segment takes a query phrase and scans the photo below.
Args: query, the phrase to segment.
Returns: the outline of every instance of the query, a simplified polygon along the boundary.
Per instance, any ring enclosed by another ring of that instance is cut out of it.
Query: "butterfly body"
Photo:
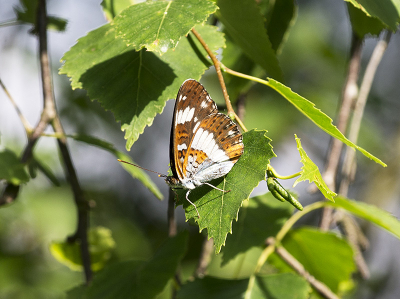
[[[224,191],[207,183],[212,180],[223,176],[227,174],[243,153],[243,149],[242,136],[237,127],[226,115],[219,113],[216,105],[202,85],[194,79],[188,79],[182,85],[178,93],[176,100],[170,138],[170,164],[173,175],[166,178],[167,184],[174,188],[182,188],[187,189],[186,198],[195,208],[198,214],[196,206],[189,200],[188,196],[191,190],[204,184],[208,185],[218,190]]]

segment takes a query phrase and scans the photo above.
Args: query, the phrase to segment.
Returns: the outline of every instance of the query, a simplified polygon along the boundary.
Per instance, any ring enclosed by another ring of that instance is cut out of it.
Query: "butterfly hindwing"
[[[213,113],[202,120],[191,141],[184,162],[183,176],[191,178],[197,181],[204,182],[220,177],[228,173],[243,152],[242,136],[237,127],[226,115],[219,113]]]

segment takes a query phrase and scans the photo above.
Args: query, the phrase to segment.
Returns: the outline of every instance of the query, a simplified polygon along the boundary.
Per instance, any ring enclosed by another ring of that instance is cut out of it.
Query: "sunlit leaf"
[[[344,136],[332,123],[332,119],[330,118],[320,110],[316,108],[314,103],[313,103],[294,92],[288,87],[273,79],[268,78],[268,85],[280,94],[320,128],[330,135],[336,138],[341,141],[347,145],[356,149],[363,153],[367,157],[385,167],[387,166],[385,163],[362,148],[353,143]]]
[[[294,183],[293,187],[300,182],[308,180],[310,183],[314,182],[315,184],[325,197],[326,198],[334,202],[334,198],[337,194],[329,189],[329,188],[324,181],[320,172],[317,165],[315,165],[313,161],[309,158],[305,151],[302,147],[300,139],[295,135],[296,142],[297,144],[297,148],[299,152],[301,157],[301,161],[300,161],[303,165],[300,177]]]
[[[0,151],[0,180],[5,180],[10,183],[14,185],[19,185],[25,183],[29,181],[29,176],[25,168],[25,164],[22,163],[15,153],[11,151],[6,149],[7,150]]]
[[[90,98],[98,100],[105,110],[109,110],[113,113],[117,121],[121,121],[121,127],[125,132],[125,137],[127,141],[126,147],[128,151],[147,125],[150,126],[153,122],[155,116],[163,110],[167,100],[175,98],[181,84],[188,78],[199,80],[201,76],[210,65],[207,59],[205,50],[201,48],[197,40],[193,40],[190,35],[186,38],[182,38],[174,51],[169,51],[159,58],[151,52],[142,50],[138,52],[129,49],[121,39],[115,37],[114,30],[110,25],[104,25],[78,40],[77,44],[70,49],[62,58],[65,62],[59,73],[68,75],[71,79],[72,88],[83,88],[87,90]],[[212,26],[196,26],[197,30],[208,44],[211,50],[215,51],[224,45],[224,38],[217,28]]]
[[[244,152],[240,159],[226,176],[209,182],[221,190],[231,190],[227,194],[205,185],[203,185],[193,190],[190,194],[190,198],[196,205],[201,218],[198,218],[196,211],[192,205],[185,200],[186,190],[178,189],[176,191],[178,195],[178,204],[183,204],[186,214],[186,219],[194,218],[198,224],[200,231],[207,228],[208,238],[213,238],[216,252],[220,252],[221,246],[225,244],[226,237],[228,233],[232,233],[232,221],[237,218],[239,210],[244,200],[248,198],[253,190],[261,180],[265,180],[266,169],[270,159],[275,156],[270,145],[270,139],[265,135],[267,131],[259,131],[253,130],[243,134]]]
[[[266,70],[270,76],[275,78],[280,81],[283,81],[283,74],[275,53],[272,47],[265,28],[263,18],[259,10],[255,1],[251,0],[234,1],[226,0],[219,0],[218,5],[220,9],[216,13],[216,15],[223,24],[225,29],[233,40],[243,51],[250,58]]]
[[[340,285],[351,280],[351,275],[356,269],[353,258],[353,251],[348,242],[333,233],[327,232],[323,232],[319,230],[311,228],[303,228],[294,230],[288,233],[283,240],[282,246],[292,254],[304,267],[308,272],[318,280],[324,283],[335,293],[340,290]],[[268,260],[272,264],[282,271],[294,271],[274,253]]]
[[[396,31],[399,24],[400,12],[400,1],[396,0],[382,0],[378,1],[374,0],[345,0],[353,5],[357,8],[364,12],[368,16],[372,16],[377,18],[385,24],[389,26],[391,30]]]
[[[96,146],[111,153],[118,159],[132,163],[136,164],[128,155],[122,152],[117,150],[113,145],[103,140],[101,140],[92,136],[82,135],[71,135],[67,136],[79,141],[84,142],[88,144]],[[163,197],[161,192],[156,185],[146,173],[146,172],[139,168],[124,163],[120,163],[122,167],[135,178],[137,179],[147,188],[159,199],[162,199]]]
[[[123,11],[115,18],[114,23],[117,36],[122,38],[128,46],[132,46],[135,50],[139,50],[144,47],[149,51],[154,51],[162,55],[170,49],[174,49],[182,37],[188,34],[195,25],[203,23],[207,19],[208,15],[214,12],[217,8],[214,3],[207,0],[177,0],[173,1],[148,1],[131,6]]]
[[[115,243],[112,237],[111,232],[109,229],[102,227],[97,227],[89,230],[88,235],[90,257],[91,259],[91,270],[96,271],[102,269],[111,256],[111,253],[115,246]],[[72,243],[66,242],[53,242],[50,246],[50,250],[53,256],[61,263],[76,271],[83,271],[80,246],[77,242]]]
[[[395,236],[400,239],[400,221],[395,217],[389,213],[375,206],[365,203],[348,199],[341,196],[335,197],[335,203],[331,205],[335,208],[339,207],[346,210],[351,213],[366,220],[371,222],[393,234]]]
[[[362,10],[358,9],[352,5],[348,3],[347,6],[350,19],[353,31],[361,38],[368,34],[378,36],[382,30],[387,27],[377,18],[366,15]]]
[[[113,20],[116,15],[117,15],[123,10],[131,5],[136,4],[134,3],[138,1],[132,0],[104,0],[100,3],[106,16],[109,21]]]

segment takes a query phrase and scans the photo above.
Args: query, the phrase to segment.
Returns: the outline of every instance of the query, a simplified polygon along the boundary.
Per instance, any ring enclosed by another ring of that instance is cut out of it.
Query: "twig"
[[[167,211],[168,231],[168,236],[171,238],[177,235],[177,225],[175,217],[175,192],[170,188],[169,187],[168,207]],[[179,289],[182,284],[181,278],[181,274],[179,269],[177,269],[174,276],[176,286],[174,287],[172,291],[171,298],[176,298],[178,289]]]
[[[345,133],[349,119],[351,108],[357,95],[358,88],[357,87],[357,82],[359,74],[360,64],[361,59],[362,41],[355,33],[353,33],[351,50],[347,76],[345,82],[342,94],[340,109],[337,122],[337,128],[343,133]],[[323,174],[324,180],[332,191],[336,191],[336,176],[340,159],[343,143],[334,137],[331,141],[331,145],[327,161],[326,168]],[[323,211],[320,226],[321,230],[328,230],[332,219],[332,208],[326,207]]]
[[[207,237],[206,237],[203,242],[202,249],[197,268],[196,267],[195,276],[201,278],[205,276],[207,268],[212,259],[213,247],[214,246],[213,239],[207,239]]]
[[[92,279],[92,275],[89,248],[87,232],[89,225],[88,213],[89,207],[79,183],[75,169],[73,165],[65,136],[57,139],[61,154],[63,158],[66,175],[73,191],[75,203],[78,211],[78,224],[75,234],[68,238],[69,241],[79,240],[82,261],[86,282],[88,285]],[[46,125],[50,122],[55,132],[61,135],[65,135],[60,121],[56,111],[51,72],[47,47],[47,21],[46,0],[40,0],[38,4],[37,17],[37,26],[39,38],[39,53],[41,69],[43,95],[44,101],[44,108],[42,114],[42,119],[46,120]]]
[[[29,138],[29,136],[33,130],[32,126],[30,124],[26,118],[24,116],[16,103],[7,89],[3,83],[1,79],[0,80],[0,84],[10,101],[17,113],[23,125],[27,135]]]
[[[360,86],[360,90],[354,110],[352,121],[350,127],[349,135],[348,139],[354,143],[358,142],[357,141],[366,103],[376,71],[391,38],[391,32],[386,31],[383,38],[376,45],[370,60],[366,68],[362,82]],[[339,193],[345,196],[347,195],[352,169],[354,166],[355,150],[350,150],[347,146],[342,172],[343,178],[340,185]]]
[[[365,108],[366,103],[372,84],[377,68],[381,61],[391,37],[391,33],[386,31],[383,38],[377,43],[367,67],[360,87],[360,91],[355,106],[352,120],[350,125],[349,140],[356,144],[359,132]],[[354,259],[361,275],[364,279],[368,279],[370,275],[369,270],[363,257],[360,248],[363,245],[359,236],[363,237],[362,233],[359,228],[357,223],[350,217],[344,214],[341,217],[340,221],[349,242],[352,246],[354,251]],[[355,152],[347,147],[342,169],[342,177],[339,189],[339,195],[347,196],[350,183],[351,183],[355,167]],[[344,212],[337,212],[342,214]]]
[[[229,99],[229,97],[223,77],[221,72],[221,68],[220,63],[214,54],[200,35],[194,28],[192,28],[192,32],[202,45],[205,50],[210,57],[214,65],[221,87],[224,97],[229,117],[235,119],[243,130],[247,132],[247,130],[243,123],[236,113],[235,112]]]
[[[243,93],[239,95],[236,102],[237,114],[239,118],[243,120],[245,116],[245,104],[247,96],[247,93]]]
[[[169,237],[172,237],[176,235],[177,233],[177,226],[175,218],[175,202],[174,197],[175,199],[175,194],[171,188],[169,189],[168,208],[167,212],[168,222],[168,233]]]
[[[50,109],[48,106],[50,104],[48,100],[44,100],[44,107],[39,121],[35,128],[31,132],[28,136],[28,140],[21,157],[21,163],[27,163],[32,157],[33,149],[38,139],[44,131],[47,126],[52,119],[52,114],[49,113]],[[13,202],[17,197],[19,193],[20,186],[9,183],[6,186],[0,199],[0,206]],[[41,34],[39,36],[40,59],[42,59],[44,55],[42,55],[43,49],[41,38]],[[41,23],[39,20],[39,15],[41,4],[38,4],[38,24],[41,25]],[[44,41],[47,46],[47,35]],[[44,28],[46,28],[47,19],[45,24]],[[42,79],[43,77],[43,69],[42,72]],[[43,94],[44,92],[44,85],[43,86]],[[47,53],[47,48],[45,52]],[[43,80],[42,84],[44,84]]]
[[[0,24],[0,28],[3,27],[11,26],[20,25],[24,24],[24,22],[14,19],[12,20],[5,21],[1,23]]]
[[[367,265],[362,255],[360,247],[360,242],[364,237],[353,217],[342,211],[338,211],[341,218],[339,222],[343,230],[346,237],[350,244],[353,249],[354,255],[354,260],[356,264],[360,274],[363,279],[367,279],[371,276]]]

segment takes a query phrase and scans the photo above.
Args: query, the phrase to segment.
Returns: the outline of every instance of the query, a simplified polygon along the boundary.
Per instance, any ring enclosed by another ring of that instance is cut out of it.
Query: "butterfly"
[[[200,219],[200,215],[195,204],[189,198],[190,192],[197,187],[203,185],[207,185],[215,189],[223,192],[227,192],[212,185],[208,182],[212,180],[227,175],[243,153],[244,147],[242,140],[242,136],[236,124],[228,117],[225,114],[219,113],[216,105],[204,87],[198,81],[191,79],[187,79],[181,86],[177,94],[171,129],[170,140],[170,164],[172,175],[166,177],[167,184],[172,188],[182,188],[187,190],[186,199],[195,209]]]

